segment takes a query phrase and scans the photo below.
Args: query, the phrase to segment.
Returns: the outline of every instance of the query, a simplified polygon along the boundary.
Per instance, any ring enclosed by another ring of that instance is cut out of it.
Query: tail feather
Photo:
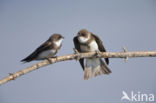
[[[34,53],[31,54],[27,57],[21,60],[21,62],[29,62],[35,59],[36,58],[36,54]]]
[[[100,58],[96,59],[98,58],[94,59],[87,59],[86,62],[87,63],[84,71],[84,80],[88,80],[90,78],[96,77],[96,76],[104,74],[110,74],[111,72],[111,71],[107,66],[102,60],[103,59],[98,59]]]
[[[33,60],[33,59],[27,57],[23,59],[22,58],[21,62],[29,62]]]
[[[110,74],[111,72],[111,71],[108,67],[102,60],[103,59],[100,59],[101,65],[101,70],[102,70],[104,74]]]

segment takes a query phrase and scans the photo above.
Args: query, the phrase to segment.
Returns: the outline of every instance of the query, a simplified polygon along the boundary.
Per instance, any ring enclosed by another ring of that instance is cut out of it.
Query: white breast
[[[91,38],[89,36],[86,38],[79,36],[81,37],[78,37],[79,42],[81,43],[85,43]]]
[[[98,50],[98,45],[96,41],[94,40],[89,44],[90,50],[91,51],[98,51],[99,49]]]

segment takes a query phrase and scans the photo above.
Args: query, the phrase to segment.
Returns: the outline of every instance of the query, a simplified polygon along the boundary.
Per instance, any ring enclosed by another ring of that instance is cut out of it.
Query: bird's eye
[[[85,36],[85,34],[83,33],[80,35]]]
[[[57,37],[56,40],[59,40],[60,38],[61,37]]]

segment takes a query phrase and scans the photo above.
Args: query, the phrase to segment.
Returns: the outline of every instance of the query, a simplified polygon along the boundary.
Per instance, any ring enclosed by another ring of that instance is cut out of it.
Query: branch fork
[[[12,80],[16,80],[16,78],[13,73],[9,73],[9,76],[12,77]]]
[[[123,51],[124,53],[128,52],[126,48],[124,47],[123,46]],[[124,59],[125,62],[127,62],[129,57],[127,55]]]

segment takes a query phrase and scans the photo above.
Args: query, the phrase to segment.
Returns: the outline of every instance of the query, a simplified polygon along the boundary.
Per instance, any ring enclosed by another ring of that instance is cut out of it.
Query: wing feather
[[[74,37],[73,41],[74,43],[75,48],[80,52],[82,52],[80,48],[80,44],[77,37]],[[83,69],[84,71],[84,59],[80,59],[79,62],[81,66]]]
[[[51,44],[52,43],[47,41],[41,45],[32,53],[28,56],[22,60],[20,61],[25,62],[23,61],[28,62],[29,62],[37,58],[38,55],[43,51],[53,48]]]
[[[99,50],[102,52],[106,52],[106,50],[103,45],[102,42],[99,37],[92,33],[92,34],[96,41],[98,45]],[[109,59],[107,58],[105,58],[106,63],[109,64]]]

